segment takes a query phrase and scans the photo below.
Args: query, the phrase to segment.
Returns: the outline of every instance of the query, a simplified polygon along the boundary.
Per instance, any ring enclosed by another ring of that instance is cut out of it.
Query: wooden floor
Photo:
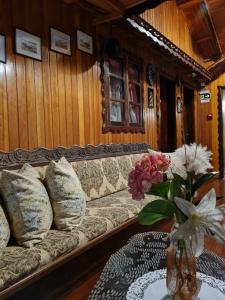
[[[100,276],[101,272],[104,267],[104,265],[100,265],[98,268],[91,273],[79,283],[72,289],[61,298],[63,300],[86,300],[91,290],[97,281]],[[225,179],[215,179],[204,185],[204,187],[199,193],[199,198],[201,198],[210,188],[214,187],[216,191],[217,196],[225,196]],[[212,251],[218,255],[224,257],[225,259],[225,245],[222,245],[213,240],[209,238],[205,238],[205,248]],[[170,225],[169,222],[167,227],[163,226],[163,229],[159,223],[158,227],[158,231],[169,231],[170,229]],[[225,200],[218,200],[218,204],[225,204]],[[154,230],[157,230],[157,227],[155,227]]]

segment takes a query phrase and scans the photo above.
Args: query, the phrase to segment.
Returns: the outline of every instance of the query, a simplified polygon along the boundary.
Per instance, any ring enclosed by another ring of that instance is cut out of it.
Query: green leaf
[[[146,225],[151,225],[163,219],[174,217],[175,209],[171,202],[167,200],[156,200],[146,205],[140,212],[138,216],[138,220],[141,224]]]
[[[172,199],[176,196],[182,197],[181,187],[182,185],[186,185],[186,181],[179,175],[175,173],[173,175],[173,180],[171,181],[170,190],[170,198]]]
[[[164,181],[164,182],[157,184],[153,184],[149,192],[147,193],[153,195],[154,195],[167,199],[168,197],[168,193],[170,185],[169,181]]]
[[[217,173],[209,173],[205,174],[198,178],[194,184],[193,185],[191,191],[192,197],[194,194],[197,190],[198,189],[207,181],[214,177]]]

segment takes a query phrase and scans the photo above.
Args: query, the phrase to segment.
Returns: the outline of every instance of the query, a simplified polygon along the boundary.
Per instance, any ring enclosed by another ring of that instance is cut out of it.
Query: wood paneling
[[[6,41],[7,47],[7,64],[0,63],[0,150],[11,150],[19,147],[30,149],[40,146],[46,147],[79,145],[89,144],[143,142],[149,143],[153,148],[157,148],[158,141],[157,126],[157,101],[160,101],[159,95],[155,92],[159,91],[157,80],[154,86],[156,102],[154,109],[147,108],[147,82],[144,83],[144,109],[145,133],[119,133],[115,134],[109,133],[102,134],[102,105],[99,51],[102,39],[110,37],[110,25],[106,24],[95,27],[92,23],[92,17],[90,13],[75,5],[69,5],[60,0],[30,0],[0,0],[0,32],[5,33],[7,37]],[[180,47],[197,59],[191,47],[187,26],[183,21],[183,16],[171,0],[161,6],[144,14],[145,18]],[[16,26],[40,36],[42,41],[42,62],[37,61],[17,55],[13,51],[13,37]],[[134,43],[134,38],[124,26],[124,29],[113,27],[112,34],[118,39],[123,47],[143,60],[145,69],[146,64],[151,63],[157,68],[158,64],[162,65],[166,64],[156,52],[154,56],[147,44],[140,39]],[[66,56],[49,50],[49,27],[55,27],[71,35],[72,41],[72,56]],[[91,56],[76,49],[76,27],[92,35],[94,39],[94,55]],[[181,145],[181,123],[182,117],[179,113],[177,117],[177,135],[178,145]],[[171,63],[164,68],[170,69],[170,73],[174,75],[176,71]],[[174,26],[175,22],[180,25]]]
[[[76,50],[76,28],[83,30],[96,37],[96,31],[92,24],[91,15],[76,6],[69,6],[58,0],[41,1],[15,0],[6,1],[0,0],[0,32],[7,34],[7,65],[0,63],[0,149],[5,151],[14,149],[19,147],[31,149],[38,146],[51,147],[59,145],[69,146],[75,144],[88,144],[134,142],[147,142],[156,148],[156,124],[155,111],[145,108],[146,134],[102,134],[100,69],[97,51],[91,56]],[[40,36],[42,40],[42,62],[37,61],[17,55],[13,52],[13,35],[15,26]],[[58,28],[70,34],[72,38],[72,57],[64,56],[49,50],[49,26]],[[132,41],[127,41],[126,47],[130,48]],[[97,30],[101,33],[105,30],[103,26]],[[107,34],[110,32],[108,26]]]
[[[211,92],[211,101],[208,103],[200,103],[199,96],[198,96],[197,107],[196,105],[197,111],[196,121],[197,131],[197,141],[203,144],[208,146],[211,151],[212,149],[213,155],[213,164],[216,170],[220,169],[219,168],[219,150],[218,141],[220,137],[218,135],[218,86],[225,86],[225,72],[209,85],[204,88]],[[213,114],[213,120],[207,120],[207,116],[208,112]]]
[[[149,23],[164,35],[176,45],[182,49],[185,52],[190,55],[190,56],[201,64],[203,63],[202,60],[195,51],[193,46],[189,28],[187,23],[182,12],[176,5],[176,1],[167,1],[163,3],[156,8],[152,10],[148,10],[144,12],[141,16]]]

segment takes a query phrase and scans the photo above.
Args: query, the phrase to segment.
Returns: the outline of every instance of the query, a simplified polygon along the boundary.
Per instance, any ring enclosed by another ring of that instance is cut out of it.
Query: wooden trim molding
[[[219,60],[213,65],[208,69],[208,72],[210,72],[212,77],[212,80],[215,80],[220,75],[225,72],[225,57],[223,57]]]
[[[143,34],[154,44],[161,49],[165,51],[170,55],[177,59],[186,66],[190,67],[193,72],[197,74],[196,79],[200,81],[211,81],[212,77],[210,73],[203,67],[191,57],[173,43],[168,39],[152,26],[143,19],[141,17],[133,16],[134,17],[127,18],[124,22],[139,32]]]
[[[63,156],[69,161],[89,160],[94,159],[106,157],[127,155],[128,154],[142,153],[147,152],[150,147],[148,144],[142,143],[131,143],[127,144],[119,144],[99,145],[95,146],[89,145],[82,147],[76,145],[69,148],[63,147],[59,147],[52,149],[42,148],[38,148],[31,150],[19,149],[9,152],[4,152],[0,151],[0,169],[14,169],[19,167],[25,163],[28,163],[32,165],[43,165],[47,164],[52,160],[58,160]]]

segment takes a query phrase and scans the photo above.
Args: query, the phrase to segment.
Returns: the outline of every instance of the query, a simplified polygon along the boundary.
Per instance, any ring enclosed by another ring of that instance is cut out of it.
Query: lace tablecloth
[[[111,256],[104,268],[102,273],[98,281],[92,291],[89,297],[89,300],[122,300],[126,299],[127,290],[132,283],[138,278],[144,274],[154,270],[165,268],[165,251],[169,244],[168,235],[167,233],[155,232],[149,232],[134,235],[125,246]],[[198,267],[198,271],[214,277],[223,281],[225,281],[225,260],[209,251],[205,250],[202,255],[198,259],[197,265]]]

